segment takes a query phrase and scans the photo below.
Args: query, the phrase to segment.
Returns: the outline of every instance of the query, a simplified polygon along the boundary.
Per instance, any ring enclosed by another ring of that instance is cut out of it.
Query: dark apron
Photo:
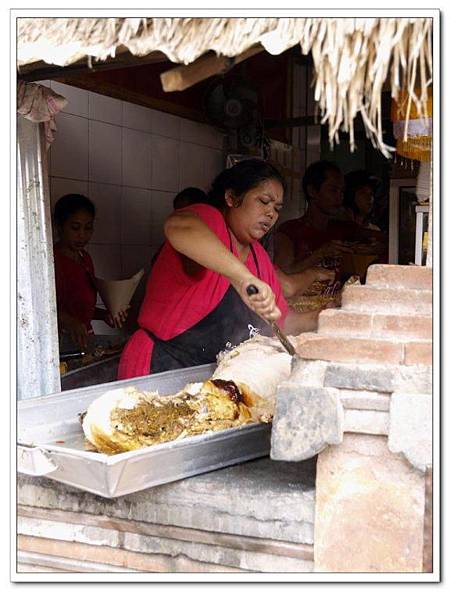
[[[151,332],[146,330],[148,334],[154,342],[154,346],[151,359],[151,373],[155,373],[182,368],[206,364],[215,362],[217,354],[230,346],[234,347],[249,338],[249,334],[254,328],[264,335],[271,335],[271,327],[243,302],[234,287],[230,284],[228,289],[218,306],[211,312],[191,328],[169,340],[165,341],[160,339]],[[258,278],[260,278],[259,266],[254,249],[250,246],[256,265]],[[232,249],[230,236],[230,250]]]

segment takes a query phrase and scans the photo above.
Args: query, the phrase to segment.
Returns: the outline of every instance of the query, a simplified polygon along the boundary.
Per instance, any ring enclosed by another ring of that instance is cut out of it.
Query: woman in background
[[[381,231],[379,227],[371,222],[371,219],[374,207],[374,180],[365,170],[359,170],[348,173],[345,177],[344,205],[349,214],[349,217],[361,227],[375,231]]]
[[[94,265],[91,257],[85,249],[93,234],[96,211],[93,203],[85,196],[78,194],[69,194],[62,197],[57,201],[54,211],[54,219],[59,239],[54,248],[55,275],[58,324],[60,335],[60,346],[64,347],[75,344],[78,348],[83,349],[87,348],[89,336],[93,334],[91,321],[95,319],[102,320],[112,327],[121,327],[126,318],[126,312],[121,312],[115,322],[109,313],[104,309],[96,307],[97,291],[95,281]]]

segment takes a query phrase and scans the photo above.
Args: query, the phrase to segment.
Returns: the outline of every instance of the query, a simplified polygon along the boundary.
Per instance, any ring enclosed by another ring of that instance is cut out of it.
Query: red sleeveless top
[[[149,331],[162,340],[168,340],[182,333],[196,324],[217,307],[223,298],[230,284],[226,277],[205,268],[194,276],[187,275],[183,269],[182,256],[166,240],[159,254],[148,279],[145,296],[139,313],[138,322],[141,327],[130,339],[125,347],[121,357],[117,379],[125,379],[149,374],[153,342],[145,330]],[[282,317],[279,322],[281,327],[288,312],[288,306],[282,294],[280,285],[269,257],[261,245],[257,242],[252,245],[258,262],[261,279],[269,285],[275,294],[277,304],[282,313]],[[229,242],[229,234],[223,215],[217,208],[204,204],[196,204],[183,209],[197,214],[228,248]],[[257,276],[257,265],[250,251],[245,264],[251,273]]]

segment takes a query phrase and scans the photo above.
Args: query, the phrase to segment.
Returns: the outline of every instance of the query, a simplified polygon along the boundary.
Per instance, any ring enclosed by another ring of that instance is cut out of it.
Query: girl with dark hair
[[[87,348],[88,336],[93,334],[91,323],[93,319],[104,320],[108,325],[121,327],[127,315],[123,311],[115,322],[106,310],[96,307],[97,291],[95,281],[94,265],[89,254],[85,249],[93,234],[96,210],[94,205],[87,197],[77,194],[69,194],[62,197],[57,201],[54,211],[54,219],[59,239],[54,248],[56,294],[61,348],[74,344],[81,349]]]
[[[297,333],[316,328],[317,313],[290,314],[271,261],[259,241],[275,224],[282,206],[285,186],[283,178],[273,166],[259,159],[243,161],[224,171],[214,180],[209,195],[210,204],[195,204],[174,212],[165,223],[166,241],[151,271],[138,319],[140,328],[130,339],[122,354],[119,370],[119,380],[169,370],[214,362],[218,353],[231,345],[236,345],[249,337],[249,333],[255,329],[267,335],[271,335],[271,328],[268,322],[277,321],[289,332]],[[249,285],[255,286],[259,292],[249,297],[247,289]]]

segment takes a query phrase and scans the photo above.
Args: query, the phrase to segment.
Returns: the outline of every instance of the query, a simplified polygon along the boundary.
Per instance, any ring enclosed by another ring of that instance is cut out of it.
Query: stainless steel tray
[[[35,476],[44,476],[107,498],[113,498],[270,454],[270,424],[253,424],[218,432],[214,432],[111,456],[84,450],[84,437],[78,417],[96,397],[109,390],[131,385],[143,390],[158,391],[162,394],[176,393],[188,383],[205,380],[214,372],[215,364],[201,366],[152,375],[127,381],[118,381],[18,402],[18,432],[17,463],[19,472]]]

